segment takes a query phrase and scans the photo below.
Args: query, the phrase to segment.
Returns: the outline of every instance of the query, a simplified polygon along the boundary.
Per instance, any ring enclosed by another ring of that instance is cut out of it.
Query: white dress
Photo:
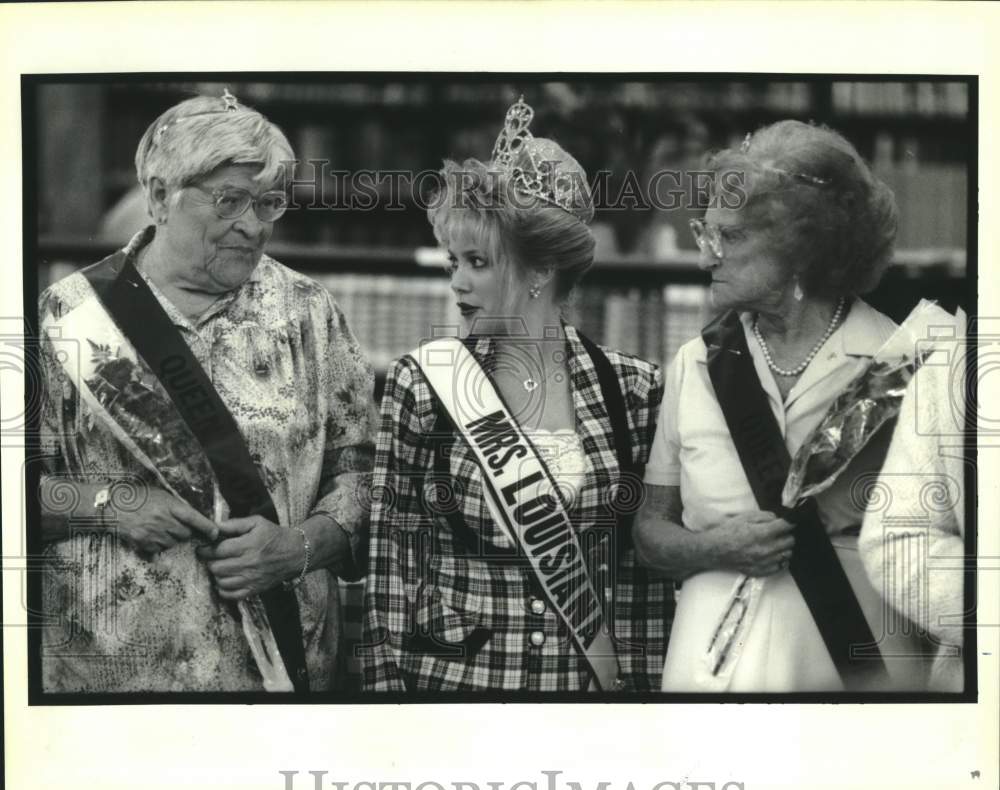
[[[688,577],[678,592],[677,607],[667,649],[662,688],[666,691],[749,692],[831,691],[844,688],[809,610],[788,570],[767,578],[747,615],[749,626],[735,643],[721,672],[714,674],[716,659],[708,653],[717,628],[728,610],[740,573],[716,569]],[[680,487],[684,527],[696,531],[710,529],[729,516],[758,508],[708,378],[705,346],[700,336],[683,346],[668,369],[665,394],[645,479],[648,484]],[[841,327],[836,330],[783,402],[749,324],[749,315],[742,317],[748,345],[759,377],[790,454],[794,454],[814,426],[821,420],[834,397],[857,375],[896,328],[892,321],[857,299]],[[871,473],[870,452],[857,460],[834,487],[817,498],[821,516],[831,534],[860,523],[863,513],[857,489]]]

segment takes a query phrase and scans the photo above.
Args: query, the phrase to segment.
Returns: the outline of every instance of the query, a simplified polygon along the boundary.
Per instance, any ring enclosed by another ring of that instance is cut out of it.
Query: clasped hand
[[[791,557],[795,542],[793,534],[796,525],[767,511],[747,511],[727,518],[709,531],[716,542],[721,566],[750,576],[761,577],[772,575],[787,567]]]
[[[197,536],[209,541],[215,541],[219,534],[219,527],[188,504],[166,491],[158,488],[150,488],[142,507],[133,511],[124,509],[116,513],[115,528],[120,539],[143,557],[151,559],[160,553]]]
[[[279,526],[261,516],[251,516],[221,522],[218,526],[222,539],[215,544],[197,547],[196,554],[205,564],[215,580],[220,597],[226,600],[236,601],[267,590],[297,573],[301,569],[303,561],[303,545],[300,536],[294,531]]]
[[[122,512],[115,523],[120,538],[141,556],[151,559],[161,552],[197,537],[209,543],[196,548],[196,554],[205,564],[215,580],[220,596],[227,600],[239,600],[264,591],[295,575],[301,570],[304,559],[302,540],[296,532],[279,526],[261,516],[231,519],[217,524],[186,503],[164,490],[152,488],[142,508],[132,512]]]

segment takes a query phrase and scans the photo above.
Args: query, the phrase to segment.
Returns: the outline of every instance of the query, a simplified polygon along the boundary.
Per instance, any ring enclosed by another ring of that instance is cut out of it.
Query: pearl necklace
[[[761,349],[766,362],[771,371],[785,377],[794,377],[800,375],[808,366],[819,351],[835,330],[845,306],[845,299],[842,297],[823,335],[812,348],[801,364],[792,369],[784,369],[776,365],[773,360],[769,349],[759,329],[757,318],[754,319],[752,329]]]

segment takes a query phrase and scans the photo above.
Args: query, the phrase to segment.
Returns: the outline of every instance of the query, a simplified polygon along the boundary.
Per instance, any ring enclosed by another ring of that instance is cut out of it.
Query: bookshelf
[[[316,279],[332,293],[378,373],[378,392],[389,362],[415,347],[420,339],[432,336],[435,328],[457,326],[458,319],[440,251],[433,248],[346,248],[272,243],[267,252],[277,260]],[[707,301],[706,276],[697,266],[695,255],[682,253],[670,261],[602,260],[585,276],[569,312],[569,320],[596,341],[662,364],[670,360],[682,344],[696,335],[713,314]],[[876,291],[865,299],[899,322],[920,298],[934,299],[951,311],[960,304],[969,310],[964,250],[926,249],[897,252],[895,263]],[[39,289],[112,252],[116,245],[83,237],[43,236],[38,243]]]
[[[259,109],[285,130],[300,160],[325,159],[337,170],[436,170],[444,158],[488,157],[505,109],[521,92],[536,109],[535,129],[564,143],[590,174],[602,169],[646,173],[655,154],[660,164],[692,168],[705,151],[739,142],[747,131],[787,116],[826,123],[842,131],[907,200],[901,247],[964,246],[966,230],[960,221],[967,193],[970,93],[965,82],[920,80],[864,81],[820,77],[809,80],[780,78],[736,79],[706,75],[700,79],[651,80],[590,77],[541,82],[530,75],[516,81],[480,75],[463,79],[412,74],[371,76],[344,74],[315,79],[275,75],[271,81],[112,82],[87,85],[46,85],[39,88],[43,162],[42,194],[42,232],[84,232],[134,185],[132,158],[135,145],[148,123],[171,104],[195,93],[220,94],[226,84],[241,100]],[[343,212],[307,212],[281,223],[276,241],[345,246],[414,247],[434,244],[424,213],[404,196],[403,211]],[[642,216],[617,211],[598,218],[613,227],[614,254],[650,254],[636,240],[653,225],[674,219],[649,210]],[[79,172],[77,209],[67,215],[58,175],[66,172],[71,159]],[[920,201],[928,182],[936,185],[934,200]],[[954,217],[936,216],[933,209],[952,206]],[[677,232],[679,249],[691,249],[684,232]]]
[[[444,158],[488,157],[506,107],[521,95],[537,110],[533,130],[562,142],[591,175],[600,170],[646,174],[659,168],[697,169],[706,150],[734,144],[763,124],[790,117],[829,124],[844,133],[896,192],[900,210],[897,264],[870,300],[898,321],[919,297],[936,298],[949,308],[968,301],[966,270],[974,87],[962,80],[747,77],[702,75],[671,78],[560,75],[558,80],[540,81],[537,77],[447,76],[416,74],[267,75],[266,80],[128,82],[52,83],[37,87],[40,285],[103,256],[124,238],[97,240],[96,229],[134,186],[133,159],[136,143],[148,124],[167,107],[195,93],[220,95],[224,86],[284,129],[300,160],[325,159],[335,170],[436,170]],[[269,252],[279,260],[322,281],[338,299],[363,344],[379,367],[409,349],[433,324],[455,322],[445,277],[435,265],[434,240],[424,211],[405,193],[396,209],[387,209],[384,204],[371,211],[323,210],[291,211],[275,228]],[[658,361],[668,358],[709,316],[685,211],[603,211],[595,219],[599,261],[580,288],[572,319],[593,338]],[[358,189],[325,174],[318,183],[342,207]]]

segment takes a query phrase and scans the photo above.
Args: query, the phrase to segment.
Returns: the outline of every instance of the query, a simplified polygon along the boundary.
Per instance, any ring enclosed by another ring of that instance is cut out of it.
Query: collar
[[[788,410],[805,394],[829,380],[829,376],[844,365],[850,365],[852,370],[857,371],[856,365],[870,360],[892,334],[896,327],[892,321],[859,299],[854,299],[845,319],[796,382],[784,400],[784,409]],[[752,321],[750,313],[741,317],[759,376],[770,396],[781,404],[782,400],[755,338],[752,339]]]
[[[892,320],[869,305],[860,298],[854,298],[849,312],[841,327],[841,349],[845,355],[873,357],[899,327]]]
[[[155,236],[156,230],[156,225],[149,225],[136,233],[122,250],[122,252],[128,260],[135,264],[139,251],[150,243]]]
[[[476,357],[485,370],[492,372],[495,361],[496,341],[492,336],[482,335],[470,335],[462,341]],[[575,327],[563,321],[562,326],[572,359],[578,359],[588,357],[579,337]]]
[[[133,264],[165,311],[175,325],[187,329],[195,329],[227,308],[252,283],[258,282],[262,275],[261,268],[267,259],[267,255],[262,255],[260,260],[247,279],[239,288],[223,294],[195,320],[188,319],[162,292],[145,272],[138,269],[137,263],[139,252],[155,239],[156,225],[149,225],[134,235],[122,251],[128,261]]]
[[[841,351],[845,356],[873,357],[897,327],[892,321],[859,298],[854,298],[849,303],[849,309],[847,315],[830,338],[830,348]],[[740,318],[748,338],[753,334],[754,313],[748,312],[740,313]]]
[[[865,357],[873,357],[898,327],[892,320],[873,308],[860,298],[854,297],[847,316],[831,337],[829,344],[846,356]],[[740,319],[749,343],[749,339],[752,335],[753,313],[745,312],[740,314]],[[695,355],[696,362],[707,364],[707,348],[700,342]]]
[[[583,344],[575,327],[563,321],[562,326],[566,341],[568,369],[572,386],[572,402],[575,419],[575,430],[586,445],[604,449],[589,458],[591,463],[614,468],[617,464],[612,437],[613,431],[607,409],[603,404],[598,375],[593,361]],[[491,375],[495,367],[495,341],[491,336],[468,337],[463,341],[486,372]]]

